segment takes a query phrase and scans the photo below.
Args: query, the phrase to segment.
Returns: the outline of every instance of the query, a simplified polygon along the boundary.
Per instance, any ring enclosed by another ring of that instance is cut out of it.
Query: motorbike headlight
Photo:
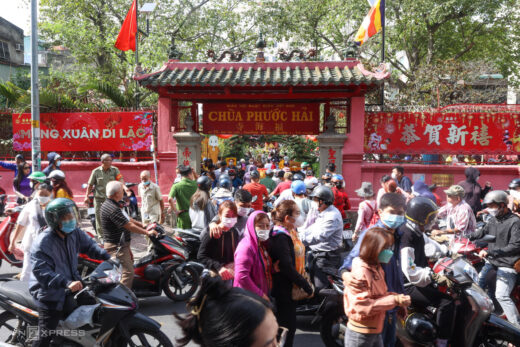
[[[463,270],[472,280],[475,284],[478,284],[478,273],[474,267],[468,263],[464,266]]]

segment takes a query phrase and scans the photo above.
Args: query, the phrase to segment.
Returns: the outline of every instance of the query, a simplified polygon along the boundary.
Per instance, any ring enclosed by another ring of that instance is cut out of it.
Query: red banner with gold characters
[[[153,111],[138,111],[136,112],[85,112],[63,113],[44,113],[40,115],[40,134],[42,151],[150,151],[151,140],[150,136],[153,132]],[[13,114],[13,150],[18,151],[31,151],[31,114],[26,112],[21,114]]]
[[[214,103],[203,103],[203,132],[206,134],[226,134],[257,135],[265,134],[288,135],[298,134],[311,135],[319,134],[320,107],[320,103],[286,103],[282,104],[274,103]]]
[[[383,112],[365,114],[365,152],[370,153],[411,154],[516,154],[520,152],[520,114],[512,113],[476,113],[406,112],[402,113],[396,112],[389,113]]]

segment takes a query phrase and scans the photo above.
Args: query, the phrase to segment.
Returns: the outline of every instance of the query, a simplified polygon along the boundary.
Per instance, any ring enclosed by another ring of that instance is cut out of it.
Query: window
[[[5,60],[9,60],[10,58],[8,43],[3,41],[0,41],[0,59]]]

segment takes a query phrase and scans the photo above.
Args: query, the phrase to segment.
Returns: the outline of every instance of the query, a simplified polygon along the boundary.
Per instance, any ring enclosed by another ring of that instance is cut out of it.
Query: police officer
[[[88,207],[89,201],[89,196],[92,191],[94,191],[94,205],[95,209],[96,231],[99,238],[103,238],[103,230],[102,228],[100,210],[101,206],[106,199],[106,186],[108,182],[116,180],[122,182],[124,188],[128,195],[130,195],[130,191],[124,184],[123,178],[118,168],[112,166],[112,157],[108,154],[103,154],[101,157],[101,161],[102,165],[93,170],[89,179],[84,202]]]
[[[332,190],[328,187],[323,185],[315,188],[309,197],[312,199],[312,206],[304,223],[295,223],[296,228],[303,225],[303,229],[299,229],[302,240],[305,244],[309,246],[316,260],[314,271],[314,280],[317,292],[322,289],[328,287],[328,281],[326,273],[322,271],[327,268],[335,272],[338,268],[341,262],[340,249],[342,242],[342,236],[343,224],[341,214],[333,205],[334,197]]]

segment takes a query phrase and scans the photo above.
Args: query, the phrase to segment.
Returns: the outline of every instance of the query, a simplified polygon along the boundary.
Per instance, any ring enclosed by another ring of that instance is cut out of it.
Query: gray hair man
[[[133,261],[130,247],[131,241],[131,233],[146,235],[150,237],[157,236],[156,230],[146,230],[141,223],[129,217],[127,213],[123,210],[122,200],[124,195],[122,182],[116,181],[109,181],[106,186],[106,192],[107,198],[101,207],[101,221],[104,232],[104,248],[112,257],[116,257],[121,263],[123,270],[121,283],[131,289],[134,275]]]

